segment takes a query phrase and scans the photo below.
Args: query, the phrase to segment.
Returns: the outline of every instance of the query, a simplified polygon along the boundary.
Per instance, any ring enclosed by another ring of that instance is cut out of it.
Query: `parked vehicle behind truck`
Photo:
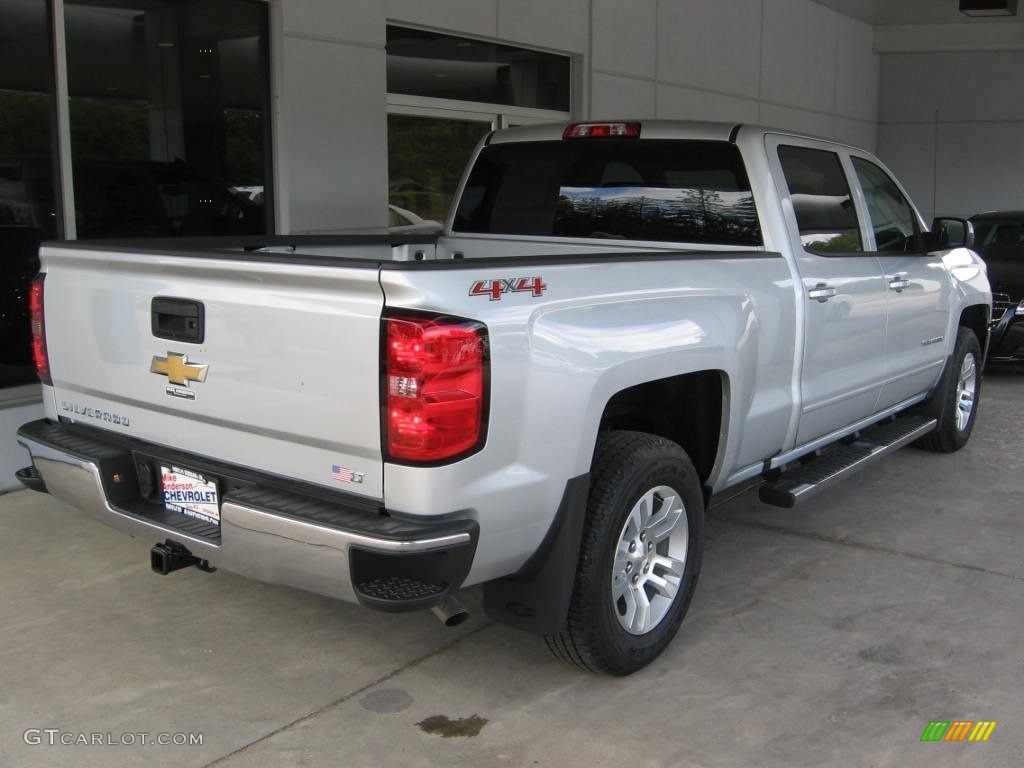
[[[992,211],[971,216],[970,221],[974,229],[974,248],[985,261],[993,296],[993,317],[988,361],[994,364],[1024,364],[1024,211]]]
[[[510,129],[488,135],[475,154],[444,232],[45,244],[32,296],[35,359],[43,384],[46,418],[21,427],[20,440],[33,458],[23,480],[154,546],[150,562],[159,573],[190,565],[216,567],[385,610],[439,609],[448,619],[457,616],[456,589],[482,583],[485,611],[496,621],[544,635],[554,654],[589,670],[626,675],[654,660],[676,635],[701,572],[706,502],[715,492],[758,479],[764,501],[789,507],[907,442],[949,453],[968,442],[977,413],[992,301],[982,261],[962,243],[927,228],[899,184],[874,156],[845,145],[751,126],[628,121]]]

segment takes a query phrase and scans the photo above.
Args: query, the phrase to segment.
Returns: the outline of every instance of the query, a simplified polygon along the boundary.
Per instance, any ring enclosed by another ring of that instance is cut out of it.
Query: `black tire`
[[[691,601],[698,580],[704,541],[704,500],[700,480],[686,453],[674,442],[644,433],[619,431],[603,434],[599,439],[592,467],[588,507],[567,627],[559,633],[546,636],[548,647],[556,657],[590,671],[620,676],[633,673],[653,661],[675,636]]]
[[[972,330],[960,326],[953,354],[948,361],[936,391],[925,404],[922,411],[925,415],[938,419],[937,428],[916,442],[916,446],[933,452],[950,453],[961,449],[969,440],[976,418],[980,403],[981,385],[981,346]]]

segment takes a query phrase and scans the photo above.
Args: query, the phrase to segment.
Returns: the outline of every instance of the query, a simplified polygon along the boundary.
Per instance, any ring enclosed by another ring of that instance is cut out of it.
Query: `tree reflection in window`
[[[752,195],[749,191],[727,191],[695,188],[621,187],[617,188],[561,188],[556,207],[553,235],[577,237],[607,237],[620,239],[712,243],[749,246],[759,243],[758,221]]]
[[[602,139],[598,141],[525,142],[485,147],[470,176],[455,218],[455,231],[564,237],[591,237],[752,247],[763,244],[752,191],[737,148],[727,142],[683,140],[630,140]]]

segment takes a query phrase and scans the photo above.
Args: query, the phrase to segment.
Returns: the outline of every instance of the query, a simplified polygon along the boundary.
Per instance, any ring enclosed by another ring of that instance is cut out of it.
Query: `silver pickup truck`
[[[18,434],[33,463],[18,474],[24,481],[151,545],[151,568],[163,574],[188,566],[229,571],[387,610],[433,609],[452,623],[462,616],[453,591],[482,583],[484,609],[493,620],[544,635],[554,654],[590,670],[626,675],[655,659],[675,635],[694,593],[702,560],[704,509],[713,493],[758,480],[763,502],[790,507],[889,451],[912,442],[937,451],[955,451],[967,442],[976,416],[992,303],[983,263],[970,249],[963,220],[936,221],[929,231],[897,182],[875,157],[849,146],[750,126],[645,121],[520,128],[495,132],[480,142],[443,231],[44,244],[31,298],[35,361],[43,384],[46,419],[24,425]]]

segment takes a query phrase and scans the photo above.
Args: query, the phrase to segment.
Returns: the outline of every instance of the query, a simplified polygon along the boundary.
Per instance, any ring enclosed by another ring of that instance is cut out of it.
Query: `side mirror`
[[[974,243],[974,231],[973,224],[966,219],[951,217],[938,217],[933,220],[931,231],[924,233],[925,243],[927,251],[943,250],[961,247],[970,248]]]

